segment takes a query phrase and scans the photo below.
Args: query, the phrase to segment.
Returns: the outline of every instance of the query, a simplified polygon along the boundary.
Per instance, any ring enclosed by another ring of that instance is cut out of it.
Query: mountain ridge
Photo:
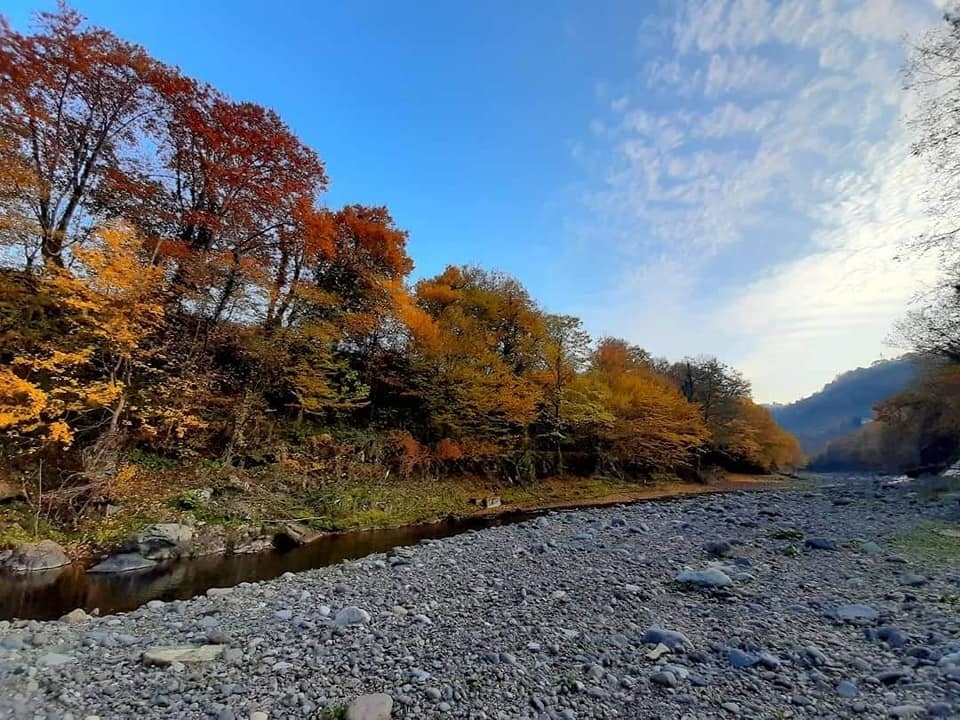
[[[918,371],[916,358],[909,354],[894,359],[877,361],[866,367],[860,367],[841,373],[819,391],[789,404],[772,404],[767,407],[781,426],[797,438],[808,458],[812,458],[823,451],[829,442],[854,430],[873,419],[873,407],[879,402],[904,389],[916,379]]]

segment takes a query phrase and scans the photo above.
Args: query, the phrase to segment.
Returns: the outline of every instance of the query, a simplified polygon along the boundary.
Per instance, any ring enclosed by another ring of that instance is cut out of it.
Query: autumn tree
[[[176,281],[180,293],[214,327],[223,319],[258,313],[263,295],[277,295],[300,279],[290,274],[299,263],[314,262],[329,248],[329,239],[313,205],[327,183],[324,165],[315,152],[302,143],[275,112],[252,103],[236,103],[211,88],[195,86],[193,91],[173,102],[159,155],[170,176],[156,191],[154,212],[137,220],[143,231],[162,240],[159,253],[177,260]],[[276,322],[277,304],[266,302],[267,324]]]
[[[58,12],[38,14],[37,33],[24,35],[13,30],[6,21],[0,21],[0,134],[14,142],[14,151],[27,166],[32,176],[29,195],[16,200],[27,204],[39,231],[40,252],[45,264],[62,267],[68,262],[63,250],[84,239],[94,225],[94,197],[106,177],[134,172],[143,137],[152,135],[164,104],[161,98],[179,84],[178,74],[150,57],[142,48],[122,40],[107,30],[84,27],[82,16],[61,3]]]
[[[542,368],[538,374],[543,386],[543,424],[546,430],[545,436],[553,441],[556,451],[557,471],[561,476],[564,471],[562,450],[570,426],[578,414],[575,409],[582,406],[582,397],[572,392],[572,386],[578,375],[585,369],[589,355],[590,338],[579,318],[567,315],[548,315],[544,318],[545,340],[542,345]],[[568,407],[572,412],[573,417],[568,417]]]
[[[140,240],[129,227],[114,225],[98,230],[86,247],[73,249],[77,273],[58,270],[30,285],[34,293],[48,299],[25,319],[16,346],[10,347],[6,372],[17,377],[13,399],[19,397],[22,409],[18,423],[8,423],[8,429],[69,446],[79,435],[92,447],[87,466],[95,465],[118,447],[123,416],[130,404],[131,396],[142,384],[151,357],[158,349],[152,341],[164,318],[160,297],[164,268],[152,263]],[[13,404],[9,395],[4,403],[9,411]]]
[[[607,338],[600,341],[593,355],[587,377],[600,389],[607,410],[614,420],[598,439],[604,466],[616,474],[678,468],[690,464],[695,450],[707,440],[708,433],[696,406],[688,402],[668,379],[655,373],[647,363],[648,353],[619,339]]]
[[[504,452],[525,447],[529,426],[535,418],[541,392],[533,376],[544,339],[543,318],[524,288],[513,278],[470,267],[449,267],[438,276],[418,283],[414,292],[419,306],[433,321],[437,331],[420,333],[421,343],[413,348],[420,390],[429,412],[432,431],[436,436],[487,442],[486,447]]]

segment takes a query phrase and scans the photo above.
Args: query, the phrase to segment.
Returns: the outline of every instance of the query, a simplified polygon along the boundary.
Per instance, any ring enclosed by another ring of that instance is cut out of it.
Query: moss
[[[347,706],[340,704],[336,705],[333,705],[323,709],[318,716],[319,720],[342,720],[347,717]]]
[[[955,565],[960,564],[960,524],[954,523],[926,523],[891,537],[889,544],[918,559],[940,565]]]
[[[58,527],[44,517],[40,517],[38,524],[34,510],[24,502],[13,502],[0,507],[0,547],[9,547],[24,543],[45,539],[51,539],[61,544],[65,544],[76,540],[78,535]]]

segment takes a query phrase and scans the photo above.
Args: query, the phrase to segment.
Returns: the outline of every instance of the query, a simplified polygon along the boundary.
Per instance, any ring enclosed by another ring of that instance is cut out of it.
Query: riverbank
[[[645,499],[741,489],[784,480],[780,475],[745,476],[720,474],[710,483],[686,482],[665,474],[645,483],[607,478],[550,478],[527,485],[503,486],[484,478],[416,479],[400,481],[328,482],[317,488],[277,467],[223,475],[192,470],[188,475],[160,467],[143,467],[126,472],[122,486],[114,491],[122,504],[106,504],[90,509],[72,525],[38,519],[32,505],[18,500],[0,505],[0,549],[48,539],[57,542],[71,559],[85,565],[120,548],[144,528],[158,523],[175,523],[195,528],[204,553],[218,554],[235,544],[269,546],[278,525],[295,522],[316,537],[328,533],[393,528],[442,520],[503,513],[623,503]],[[483,500],[499,499],[497,507],[484,507]]]
[[[245,718],[262,711],[269,719],[342,716],[343,708],[361,694],[383,692],[393,698],[393,718],[553,718],[894,717],[955,716],[960,688],[960,544],[956,498],[918,496],[909,486],[882,487],[869,477],[811,481],[807,489],[780,489],[550,514],[529,522],[470,533],[266,582],[219,591],[189,602],[154,603],[129,614],[64,623],[0,623],[0,716]],[[204,660],[186,655],[174,661],[155,646],[202,645]],[[937,553],[924,552],[933,537]]]

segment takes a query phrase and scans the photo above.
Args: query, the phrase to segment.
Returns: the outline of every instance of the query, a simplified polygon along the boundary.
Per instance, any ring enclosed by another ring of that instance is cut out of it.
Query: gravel
[[[813,478],[800,489],[732,493],[610,508],[554,513],[528,522],[483,530],[264,582],[219,590],[189,601],[153,602],[133,612],[105,617],[75,615],[70,622],[0,622],[0,717],[32,718],[317,718],[352,706],[352,718],[392,705],[391,717],[556,720],[619,718],[830,717],[954,717],[960,714],[960,571],[896,554],[890,536],[928,520],[958,520],[957,504],[920,498],[907,484],[888,486],[871,477]]]

